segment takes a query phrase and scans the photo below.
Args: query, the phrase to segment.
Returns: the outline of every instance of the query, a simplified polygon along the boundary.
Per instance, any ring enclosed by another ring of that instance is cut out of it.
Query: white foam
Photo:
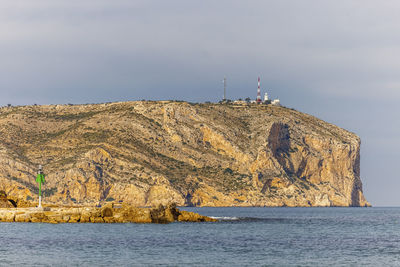
[[[239,218],[237,217],[219,217],[211,216],[209,217],[217,220],[239,220]]]

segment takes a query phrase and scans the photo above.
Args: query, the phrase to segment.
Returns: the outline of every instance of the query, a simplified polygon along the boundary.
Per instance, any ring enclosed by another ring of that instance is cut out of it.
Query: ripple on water
[[[217,223],[176,223],[159,225],[153,224],[54,224],[0,223],[0,263],[6,265],[97,265],[101,266],[118,265],[154,265],[159,264],[174,265],[263,265],[267,264],[284,266],[297,265],[335,265],[339,266],[354,265],[375,266],[394,265],[400,261],[400,208],[394,208],[190,208],[189,210],[216,217],[221,221]]]

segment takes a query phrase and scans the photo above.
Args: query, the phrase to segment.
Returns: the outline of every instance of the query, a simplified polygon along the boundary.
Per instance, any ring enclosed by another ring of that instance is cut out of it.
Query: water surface
[[[0,265],[55,266],[108,266],[113,265],[128,266],[159,265],[182,266],[189,265],[264,266],[320,266],[324,265],[341,266],[400,266],[400,208],[184,208],[184,209],[219,218],[223,221],[216,223],[131,224],[60,224],[56,225],[35,223],[0,223]]]

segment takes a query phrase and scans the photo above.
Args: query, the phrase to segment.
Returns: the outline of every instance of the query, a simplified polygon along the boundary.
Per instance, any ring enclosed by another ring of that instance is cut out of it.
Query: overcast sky
[[[266,89],[273,98],[279,97],[284,105],[313,115],[356,133],[362,138],[361,172],[365,196],[374,206],[400,206],[400,172],[397,168],[400,158],[400,121],[398,117],[400,94],[400,1],[374,1],[363,0],[323,1],[291,1],[287,0],[233,1],[145,0],[141,1],[129,0],[34,0],[0,0],[0,104],[24,105],[29,104],[86,103],[149,99],[153,100],[174,99],[193,101],[219,101],[223,94],[222,79],[226,75],[228,86],[227,98],[234,99],[256,96],[257,76],[261,77],[263,93]]]

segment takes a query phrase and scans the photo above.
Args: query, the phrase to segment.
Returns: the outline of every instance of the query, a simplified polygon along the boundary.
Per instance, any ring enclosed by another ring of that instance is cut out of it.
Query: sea
[[[400,266],[400,208],[385,208],[381,207],[363,208],[247,208],[233,207],[213,208],[203,207],[201,208],[181,208],[220,219],[215,223],[187,223],[179,222],[167,224],[60,224],[24,223],[0,223],[0,266]]]

